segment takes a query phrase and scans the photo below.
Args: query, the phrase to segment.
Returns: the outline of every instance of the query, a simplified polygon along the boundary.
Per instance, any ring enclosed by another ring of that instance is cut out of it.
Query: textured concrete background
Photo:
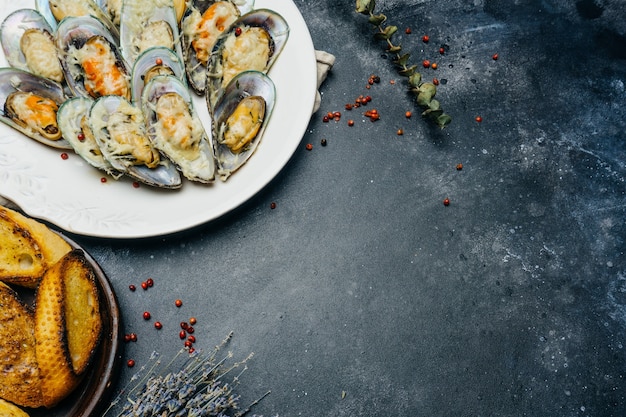
[[[396,38],[419,66],[424,58],[438,63],[438,70],[421,70],[426,80],[436,76],[441,82],[437,96],[454,122],[443,131],[424,122],[364,16],[355,13],[353,1],[295,0],[310,28],[315,46],[337,56],[336,64],[322,88],[322,107],[311,121],[301,147],[278,178],[249,203],[217,222],[173,236],[143,241],[117,242],[76,237],[103,266],[118,293],[128,332],[138,332],[139,342],[128,345],[124,356],[143,364],[154,349],[167,356],[180,348],[174,332],[154,332],[140,317],[147,308],[169,328],[191,315],[198,316],[198,345],[212,346],[231,330],[236,332],[230,349],[239,357],[256,352],[238,388],[244,406],[269,390],[273,391],[253,410],[264,415],[308,416],[626,416],[626,260],[624,255],[626,232],[626,3],[622,0],[415,1],[379,0],[377,9],[400,28]],[[382,119],[372,124],[359,110],[345,111],[344,105],[369,94]],[[154,290],[131,293],[127,285],[154,277]],[[328,111],[342,111],[342,121],[324,123],[321,116]],[[369,74],[379,75],[381,82],[366,90]],[[170,307],[175,297],[185,300],[182,310]],[[120,388],[134,371],[124,369]]]

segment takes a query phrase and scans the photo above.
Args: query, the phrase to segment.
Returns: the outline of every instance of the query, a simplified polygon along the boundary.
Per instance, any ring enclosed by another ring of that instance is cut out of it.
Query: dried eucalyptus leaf
[[[434,97],[436,93],[436,87],[434,84],[430,83],[424,83],[419,86],[420,93],[421,92],[425,92],[429,94],[430,94],[431,97]]]
[[[449,124],[451,123],[452,119],[449,115],[445,114],[443,114],[439,116],[436,121],[439,127],[443,129],[444,128]]]
[[[421,83],[421,81],[422,77],[420,73],[416,72],[412,74],[411,74],[408,80],[410,86],[418,88]],[[419,92],[419,90],[416,91]]]
[[[401,68],[398,72],[400,75],[408,77],[412,75],[417,67],[416,65],[411,65],[413,66],[405,67]]]
[[[387,17],[383,14],[373,15],[372,13],[368,19],[369,23],[375,26],[379,26],[383,24],[387,19]]]
[[[399,57],[393,61],[396,65],[402,66],[406,66],[410,57],[410,54],[407,53]]]
[[[393,45],[388,48],[387,51],[391,53],[398,53],[402,50],[402,46],[399,44],[397,45]]]
[[[356,0],[356,12],[363,14],[370,14],[375,8],[375,0]]]
[[[397,26],[388,26],[383,29],[383,30],[376,33],[375,36],[378,39],[386,40],[390,39],[393,35],[398,30]]]
[[[416,100],[418,105],[422,107],[429,107],[430,103],[432,99],[432,94],[429,92],[425,91],[421,91],[417,96]]]

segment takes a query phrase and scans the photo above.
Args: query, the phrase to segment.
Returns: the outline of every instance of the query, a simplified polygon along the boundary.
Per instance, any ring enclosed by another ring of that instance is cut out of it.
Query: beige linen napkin
[[[317,85],[318,91],[316,92],[316,96],[313,111],[314,114],[319,109],[321,101],[321,95],[319,91],[319,88],[326,78],[335,61],[335,56],[325,51],[316,50],[315,52],[317,63]],[[10,201],[0,196],[0,205],[14,209],[19,209],[16,205]]]

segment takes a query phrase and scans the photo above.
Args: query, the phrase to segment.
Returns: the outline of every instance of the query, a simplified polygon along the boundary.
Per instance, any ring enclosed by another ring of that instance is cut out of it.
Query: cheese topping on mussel
[[[122,0],[106,0],[106,9],[113,23],[118,26],[120,25],[122,5]]]
[[[95,98],[107,95],[116,95],[128,98],[130,95],[130,83],[128,77],[121,68],[109,42],[103,36],[91,36],[80,49],[76,49],[73,45],[67,53],[76,59],[77,63],[82,67],[84,75],[84,87],[91,96]]]
[[[222,51],[222,85],[227,85],[232,78],[243,71],[251,70],[264,71],[271,55],[271,39],[269,34],[263,27],[252,27],[243,27],[241,31],[234,31],[225,41]]]
[[[90,3],[86,2],[83,0],[49,0],[49,4],[50,10],[55,18],[59,23],[64,18],[70,16],[78,16],[97,15],[98,11],[93,9]]]
[[[152,169],[159,165],[160,160],[158,152],[151,146],[146,133],[144,119],[141,111],[130,103],[124,100],[120,100],[120,104],[115,111],[107,115],[103,114],[96,114],[92,111],[90,118],[90,122],[93,130],[106,129],[108,138],[105,145],[108,155],[113,155],[120,160],[124,160],[133,165],[145,165]]]
[[[165,21],[159,20],[148,23],[143,29],[140,35],[137,43],[138,53],[140,53],[151,47],[165,47],[170,49],[174,49],[174,37],[171,26]]]
[[[63,71],[57,53],[52,36],[46,31],[39,29],[32,28],[25,31],[20,40],[20,48],[25,58],[27,66],[32,73],[59,82],[63,81]]]
[[[61,132],[58,126],[56,117],[58,106],[54,100],[29,92],[16,91],[8,96],[5,103],[5,115],[24,127],[32,130],[40,134],[50,140],[57,140],[61,139]]]
[[[195,8],[185,21],[184,33],[191,41],[191,45],[196,55],[197,60],[204,65],[206,65],[210,54],[217,39],[239,16],[239,11],[235,5],[229,1],[218,1],[213,4],[202,14]]]
[[[228,118],[225,123],[224,129],[219,142],[225,145],[234,153],[238,153],[246,149],[247,145],[251,143],[257,135],[264,120],[266,105],[264,98],[259,96],[248,96],[241,100],[233,112]]]
[[[178,152],[183,154],[183,157],[190,158],[195,158],[195,153],[204,133],[204,130],[198,119],[192,118],[189,108],[185,100],[178,93],[170,92],[160,96],[156,104],[155,112],[157,116],[156,131],[156,136],[162,141],[167,141]]]

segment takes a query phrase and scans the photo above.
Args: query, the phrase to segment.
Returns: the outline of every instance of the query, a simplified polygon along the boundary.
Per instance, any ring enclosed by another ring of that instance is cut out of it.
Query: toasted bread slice
[[[35,326],[36,351],[41,381],[41,387],[44,406],[50,408],[57,404],[77,387],[96,349],[102,329],[99,301],[94,272],[86,260],[82,251],[77,249],[70,252],[64,256],[44,274],[36,293]]]
[[[66,330],[70,354],[75,374],[82,374],[90,363],[100,341],[102,330],[102,321],[100,309],[99,294],[93,269],[84,256],[82,251],[76,250],[66,257],[66,268],[64,276]]]
[[[0,282],[0,370],[0,397],[18,405],[35,408],[41,406],[43,402],[40,384],[38,364],[36,358],[36,345],[34,331],[34,319],[32,310],[19,299],[15,291],[5,284]]]
[[[70,245],[60,236],[43,224],[5,207],[0,207],[0,280],[6,282],[31,288],[35,288],[46,270],[72,249]]]
[[[0,398],[0,416],[5,417],[30,417],[25,411],[13,404]]]

